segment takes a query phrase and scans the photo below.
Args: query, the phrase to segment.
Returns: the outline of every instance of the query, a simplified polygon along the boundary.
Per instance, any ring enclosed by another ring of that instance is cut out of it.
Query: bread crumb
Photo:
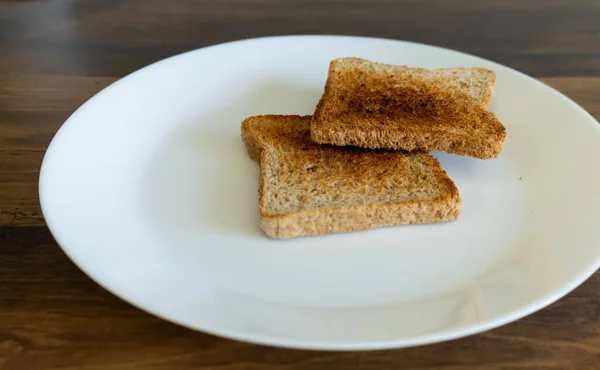
[[[522,180],[523,177],[521,177],[523,176],[519,177],[519,181]]]

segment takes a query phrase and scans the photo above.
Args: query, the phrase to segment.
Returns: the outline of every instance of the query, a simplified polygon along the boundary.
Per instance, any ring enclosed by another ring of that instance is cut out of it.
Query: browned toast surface
[[[460,198],[456,187],[435,158],[426,153],[379,150],[369,150],[351,147],[338,147],[314,143],[309,136],[310,116],[289,116],[267,115],[247,118],[242,124],[242,137],[250,157],[258,161],[261,167],[259,195],[259,206],[262,230],[271,237],[280,238],[359,230],[392,225],[449,221],[457,218],[460,210]]]
[[[502,150],[506,133],[504,127],[492,113],[487,110],[495,80],[494,72],[477,68],[464,68],[433,70],[387,65],[354,58],[342,58],[331,62],[324,93],[314,113],[310,128],[313,141],[341,146],[355,146],[374,149],[379,148],[403,150],[442,151],[485,159],[497,157]]]

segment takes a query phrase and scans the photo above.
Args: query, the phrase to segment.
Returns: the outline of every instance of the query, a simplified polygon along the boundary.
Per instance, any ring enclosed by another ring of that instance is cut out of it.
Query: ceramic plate
[[[278,346],[336,350],[375,349],[416,345],[452,339],[502,325],[538,310],[574,289],[600,266],[600,164],[600,126],[588,113],[560,93],[533,79],[501,65],[466,54],[430,46],[390,40],[348,37],[297,36],[247,40],[196,50],[152,64],[107,87],[77,110],[57,133],[46,154],[41,171],[40,196],[46,221],[60,246],[85,273],[117,296],[155,315],[188,327],[230,338]],[[463,200],[460,220],[451,223],[386,228],[360,232],[272,241],[260,231],[257,202],[259,166],[248,158],[240,137],[240,123],[247,116],[266,113],[311,114],[323,90],[330,59],[352,55],[381,62],[430,68],[472,66],[494,69],[498,78],[491,109],[508,129],[504,152],[496,159],[487,161],[444,154],[436,155],[459,189]]]

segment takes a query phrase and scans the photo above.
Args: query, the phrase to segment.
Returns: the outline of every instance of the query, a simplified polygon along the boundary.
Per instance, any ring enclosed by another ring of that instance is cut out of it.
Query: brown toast
[[[259,204],[260,226],[267,235],[274,238],[284,238],[340,232],[346,232],[387,226],[451,221],[459,216],[461,202],[457,188],[436,159],[424,152],[410,152],[382,150],[369,150],[353,147],[339,147],[314,143],[311,139],[309,131],[311,116],[264,115],[249,117],[241,124],[241,135],[249,156],[260,164]]]
[[[495,83],[495,74],[491,71],[479,68],[460,68],[431,70],[383,64],[356,58],[342,58],[331,61],[324,93],[316,108],[310,127],[312,139],[318,143],[342,146],[355,146],[374,149],[380,148],[412,151],[419,150],[430,152],[442,151],[484,159],[496,158],[502,150],[506,132],[504,127],[488,109]]]

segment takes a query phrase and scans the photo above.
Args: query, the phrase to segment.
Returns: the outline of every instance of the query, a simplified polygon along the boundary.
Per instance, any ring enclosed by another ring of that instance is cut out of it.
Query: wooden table
[[[0,1],[0,368],[8,370],[25,369],[319,369],[563,369],[600,369],[600,277],[598,273],[567,297],[545,309],[522,320],[482,334],[450,342],[415,348],[375,352],[339,353],[284,350],[229,341],[178,327],[138,310],[103,290],[70,262],[49,233],[39,208],[37,188],[38,172],[44,152],[57,129],[80,104],[113,81],[152,62],[185,51],[235,39],[284,34],[346,34],[385,37],[423,42],[468,52],[500,62],[535,76],[568,95],[598,118],[600,114],[600,4],[597,0],[421,1],[270,1],[248,0],[195,1],[137,0],[81,0]]]

